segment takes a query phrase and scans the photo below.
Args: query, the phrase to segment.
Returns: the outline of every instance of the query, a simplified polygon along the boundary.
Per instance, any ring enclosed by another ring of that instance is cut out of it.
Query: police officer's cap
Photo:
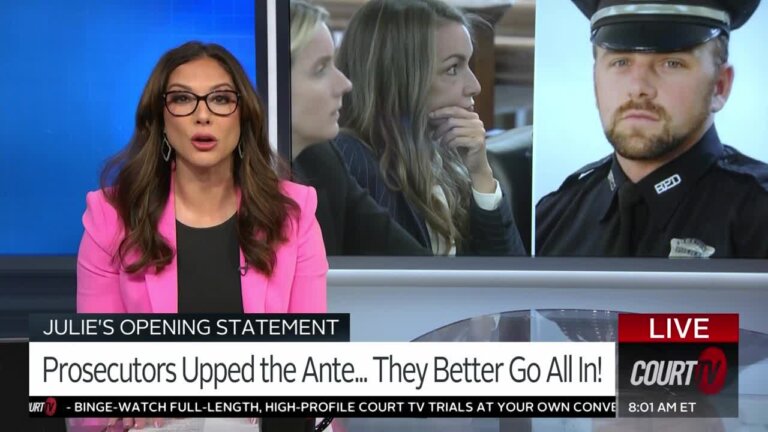
[[[731,30],[738,28],[748,20],[759,4],[760,0],[572,0],[581,11],[591,20],[591,39],[594,44],[608,49],[626,51],[669,52],[685,50],[706,42],[724,33],[729,34]]]

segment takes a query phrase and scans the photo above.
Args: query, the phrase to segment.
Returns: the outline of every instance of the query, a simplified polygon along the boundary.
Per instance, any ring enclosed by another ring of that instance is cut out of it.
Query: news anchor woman
[[[344,96],[339,123],[343,131],[335,141],[356,180],[404,228],[425,247],[437,255],[524,255],[525,251],[509,207],[493,174],[486,155],[484,125],[473,108],[473,97],[480,92],[480,85],[468,64],[473,51],[468,21],[461,11],[439,0],[404,1],[392,0],[373,0],[364,4],[351,19],[339,49],[337,62],[339,69],[353,82],[354,90]]]
[[[102,175],[102,189],[86,194],[87,207],[83,219],[85,231],[79,248],[77,264],[77,311],[99,313],[173,313],[180,312],[259,313],[324,312],[326,308],[326,278],[328,267],[321,232],[315,216],[316,198],[314,189],[281,179],[274,168],[278,162],[268,143],[263,106],[239,61],[220,45],[189,42],[165,53],[154,68],[139,100],[133,136],[125,149],[109,162]]]

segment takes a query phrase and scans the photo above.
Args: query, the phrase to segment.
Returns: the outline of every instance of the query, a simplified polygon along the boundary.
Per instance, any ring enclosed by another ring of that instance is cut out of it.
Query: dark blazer
[[[314,144],[301,152],[293,161],[294,178],[298,182],[313,186],[317,190],[318,203],[316,213],[321,229],[327,255],[431,255],[431,251],[423,247],[391,218],[350,175],[338,151],[330,142]]]
[[[388,211],[390,215],[424,247],[431,250],[431,245],[425,221],[416,208],[409,203],[402,192],[389,189],[384,181],[377,159],[373,153],[362,141],[348,134],[342,133],[337,136],[333,143],[339,150],[352,175],[362,188],[366,189],[376,202]],[[469,213],[469,238],[457,250],[457,255],[477,255],[518,256],[527,255],[516,226],[509,203],[503,199],[497,209],[490,211],[482,210],[472,198]]]

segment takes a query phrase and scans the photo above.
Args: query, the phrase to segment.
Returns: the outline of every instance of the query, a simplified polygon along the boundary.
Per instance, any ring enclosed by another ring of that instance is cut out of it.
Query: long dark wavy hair
[[[276,261],[275,248],[286,240],[283,228],[290,215],[298,212],[297,204],[280,191],[277,167],[282,167],[269,145],[265,121],[264,106],[238,60],[222,46],[193,41],[184,44],[165,53],[154,68],[145,86],[136,111],[134,133],[125,149],[108,161],[101,175],[101,186],[108,200],[117,211],[122,221],[125,234],[119,246],[116,256],[129,274],[153,267],[158,272],[171,262],[175,253],[158,231],[158,222],[170,194],[172,165],[160,158],[164,126],[163,111],[165,107],[162,95],[165,90],[171,73],[180,65],[205,57],[215,60],[228,72],[240,97],[240,144],[243,156],[234,151],[233,177],[242,194],[237,219],[238,240],[248,265],[267,275],[271,275]],[[138,253],[138,258],[132,262],[125,262],[130,253]]]

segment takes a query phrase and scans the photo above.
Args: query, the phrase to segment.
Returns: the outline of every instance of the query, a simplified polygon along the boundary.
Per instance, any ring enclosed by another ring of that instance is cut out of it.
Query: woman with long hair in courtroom
[[[373,0],[364,4],[351,19],[340,46],[337,61],[339,69],[352,81],[354,90],[344,96],[340,119],[342,132],[335,141],[356,180],[413,236],[437,255],[524,255],[525,251],[510,209],[492,172],[486,154],[484,125],[474,110],[474,98],[480,91],[480,85],[469,66],[473,51],[469,20],[461,11],[439,0]]]
[[[334,65],[335,45],[327,24],[328,14],[325,9],[303,0],[291,0],[291,97],[292,165],[295,179],[316,188],[318,196],[317,217],[322,229],[327,255],[431,255],[430,251],[423,247],[362,189],[348,171],[339,151],[330,142],[338,133],[338,117],[343,95],[351,90],[351,83]]]

